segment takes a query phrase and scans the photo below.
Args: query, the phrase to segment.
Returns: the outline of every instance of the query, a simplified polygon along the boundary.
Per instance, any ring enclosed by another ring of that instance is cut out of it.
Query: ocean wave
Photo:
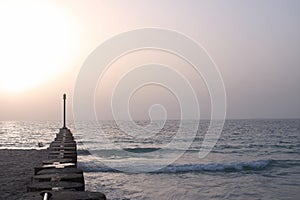
[[[272,165],[272,163],[277,162],[273,160],[258,160],[256,161],[242,162],[224,163],[220,163],[198,164],[182,164],[184,165],[175,164],[167,166],[157,171],[151,173],[178,173],[201,172],[232,172],[258,170],[263,170]],[[86,172],[119,172],[121,171],[104,166],[100,166],[94,165],[90,163],[79,163],[80,167]]]
[[[155,151],[162,149],[160,148],[151,148],[153,147],[146,148],[142,148],[136,147],[138,148],[124,148],[123,150],[135,153],[147,153]]]
[[[102,149],[91,151],[92,152],[95,154],[100,155],[104,157],[111,156],[117,156],[132,155],[129,153],[134,153],[138,154],[155,152],[156,151],[161,150],[161,148],[147,147],[141,148],[143,147],[138,147],[134,148],[134,147],[132,148],[114,149]],[[82,150],[82,151],[78,153],[84,155],[90,155],[85,152],[90,151],[88,150]],[[164,151],[181,151],[183,150],[177,149],[164,149]],[[184,148],[183,151],[185,151]]]
[[[181,148],[180,147],[172,149],[167,148],[151,147],[125,147],[122,149],[104,149],[94,150],[93,153],[103,157],[109,157],[113,156],[122,157],[130,155],[140,155],[144,153],[158,152],[160,150],[164,150],[162,151],[166,153],[181,152],[189,152],[193,153],[195,152],[199,152],[201,148],[208,149],[210,149],[210,147],[202,146],[195,146],[187,149]],[[286,149],[292,150],[291,151],[291,153],[298,153],[299,144],[282,145],[282,144],[269,145],[265,144],[264,145],[260,144],[253,144],[235,145],[231,145],[225,144],[227,145],[217,145],[212,151],[212,153],[222,153],[227,154],[232,153],[236,153],[255,152],[262,148],[269,148],[270,153],[274,153],[277,149],[278,153],[279,153]],[[81,154],[80,152],[78,153],[82,155],[89,155],[84,152]]]
[[[155,152],[161,150],[162,150],[165,152],[170,152],[168,153],[177,152],[199,152],[200,148],[191,148],[187,149],[181,148],[172,149],[168,148],[162,148],[156,147],[158,148],[152,147],[133,147],[131,148],[113,149],[102,149],[91,151],[92,152],[100,156],[106,157],[109,156],[113,155],[114,156],[121,156],[129,154],[132,155],[131,153],[139,154]],[[90,151],[86,149],[82,149],[84,150],[78,151],[79,155],[90,155],[90,153],[86,153]]]
[[[220,163],[200,164],[196,164],[176,165],[171,165],[164,168],[158,171],[158,172],[167,173],[176,173],[191,172],[212,171],[212,172],[219,171],[234,171],[255,170],[260,170],[264,169],[269,166],[272,162],[272,160],[260,160],[256,161],[244,162],[224,163]]]

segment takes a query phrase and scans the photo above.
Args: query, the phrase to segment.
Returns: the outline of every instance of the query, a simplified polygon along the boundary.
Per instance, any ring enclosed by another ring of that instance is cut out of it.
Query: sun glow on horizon
[[[75,64],[75,60],[80,51],[81,35],[81,31],[75,18],[63,7],[49,2],[48,3],[36,1],[31,3],[19,1],[6,1],[0,3],[0,22],[1,26],[0,39],[0,91],[9,92],[18,92],[33,88],[50,80],[58,74],[62,73],[69,67]]]

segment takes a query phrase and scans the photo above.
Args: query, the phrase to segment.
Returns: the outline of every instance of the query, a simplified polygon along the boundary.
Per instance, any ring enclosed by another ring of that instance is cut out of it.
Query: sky
[[[113,36],[132,30],[153,27],[176,31],[191,38],[202,46],[219,69],[225,86],[227,111],[226,118],[231,119],[266,118],[300,118],[300,1],[296,0],[245,0],[211,1],[192,0],[188,1],[170,0],[122,0],[108,1],[92,0],[88,1],[78,0],[70,0],[36,1],[32,0],[16,1],[0,0],[0,120],[61,120],[62,94],[67,93],[67,116],[71,121],[73,115],[72,98],[77,77],[84,63],[93,50]],[[211,114],[211,100],[205,81],[192,70],[190,64],[179,58],[166,52],[151,50],[141,50],[121,57],[110,67],[106,74],[98,83],[95,93],[95,109],[99,119],[113,119],[110,99],[114,86],[124,72],[134,66],[152,62],[166,64],[183,73],[192,86],[199,102],[201,118],[209,118]],[[128,107],[133,118],[138,119],[147,119],[150,106],[159,104],[164,106],[169,119],[181,118],[180,104],[173,93],[158,85],[146,85],[135,92],[130,100]],[[138,77],[146,79],[150,74],[146,72],[131,76],[133,81]],[[196,107],[190,106],[186,112],[192,112]]]

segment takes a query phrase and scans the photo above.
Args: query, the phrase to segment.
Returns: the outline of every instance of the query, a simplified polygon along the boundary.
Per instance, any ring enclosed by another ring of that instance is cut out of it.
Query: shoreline
[[[47,150],[45,149],[38,150],[32,149],[0,149],[0,199],[17,199],[21,197],[27,192],[27,187],[31,182],[31,178],[34,173],[34,166],[39,165],[42,161],[47,159]]]

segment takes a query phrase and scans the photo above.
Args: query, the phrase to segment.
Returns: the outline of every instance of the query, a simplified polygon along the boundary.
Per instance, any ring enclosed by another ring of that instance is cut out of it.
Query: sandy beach
[[[47,156],[47,150],[6,150],[8,149],[2,150],[1,148],[0,153],[0,199],[19,199],[26,191],[27,185],[30,184],[34,171],[34,167],[40,164],[44,160],[46,160]]]

